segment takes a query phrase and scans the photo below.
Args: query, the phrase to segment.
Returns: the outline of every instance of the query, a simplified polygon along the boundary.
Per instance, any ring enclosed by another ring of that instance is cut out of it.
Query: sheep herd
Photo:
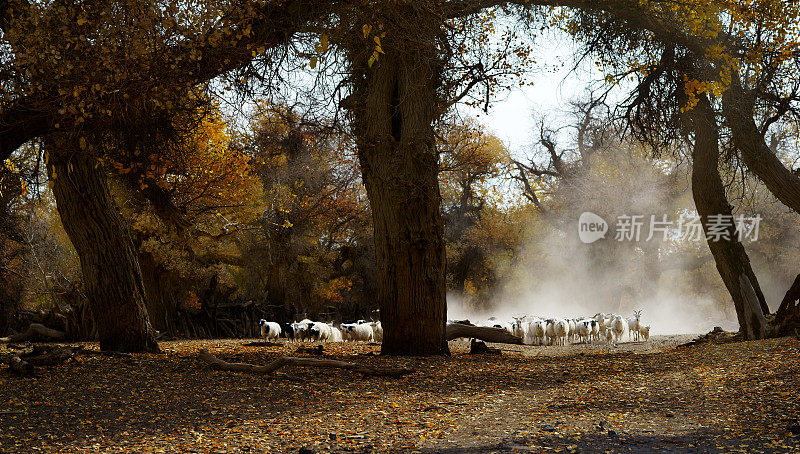
[[[261,337],[266,340],[275,340],[284,336],[287,340],[329,342],[357,341],[374,342],[381,342],[383,337],[383,329],[380,321],[374,322],[368,322],[364,320],[359,320],[353,323],[343,323],[336,327],[333,323],[315,322],[308,319],[304,319],[298,322],[280,324],[276,322],[272,322],[261,319],[259,322]]]
[[[522,339],[526,345],[565,345],[578,342],[587,343],[603,343],[610,344],[621,341],[626,330],[630,341],[649,341],[650,327],[640,323],[641,311],[634,311],[634,316],[627,319],[619,315],[599,313],[587,318],[543,318],[535,316],[512,317],[509,321],[493,317],[478,323],[476,326],[501,328]],[[353,323],[342,323],[337,327],[333,323],[317,322],[306,319],[297,322],[281,324],[260,319],[259,323],[261,336],[266,340],[273,340],[283,337],[292,341],[342,342],[347,341],[382,342],[383,332],[381,322],[360,320]],[[456,323],[452,319],[447,323]]]
[[[577,342],[590,343],[603,343],[610,344],[621,341],[626,330],[630,341],[649,341],[650,327],[640,323],[641,311],[634,311],[634,316],[627,319],[619,315],[599,313],[592,317],[580,318],[543,318],[535,316],[512,317],[509,321],[493,317],[478,323],[476,326],[502,328],[523,339],[524,343],[530,345],[564,345]]]

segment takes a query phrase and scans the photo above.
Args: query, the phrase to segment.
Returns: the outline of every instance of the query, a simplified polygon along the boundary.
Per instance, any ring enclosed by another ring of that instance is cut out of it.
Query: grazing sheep
[[[270,340],[279,338],[281,334],[281,327],[278,323],[274,322],[269,322],[264,319],[260,319],[259,322],[261,337],[265,340],[270,339]]]

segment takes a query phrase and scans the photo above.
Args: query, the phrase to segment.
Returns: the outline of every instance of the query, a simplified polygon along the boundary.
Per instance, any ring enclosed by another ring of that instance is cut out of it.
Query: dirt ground
[[[503,346],[502,356],[468,355],[466,342],[451,342],[452,357],[396,358],[373,356],[380,346],[360,344],[326,344],[326,357],[378,366],[412,366],[417,372],[399,379],[367,377],[332,369],[285,368],[270,376],[213,371],[197,360],[198,349],[205,348],[224,360],[263,364],[280,354],[294,354],[297,344],[269,347],[246,347],[244,340],[162,342],[163,354],[116,357],[81,355],[67,363],[40,371],[36,377],[21,378],[0,367],[0,452],[339,452],[477,453],[506,452],[800,452],[799,340],[795,338],[675,348],[689,336],[656,336],[647,343],[624,343],[614,347],[577,345],[565,347]]]

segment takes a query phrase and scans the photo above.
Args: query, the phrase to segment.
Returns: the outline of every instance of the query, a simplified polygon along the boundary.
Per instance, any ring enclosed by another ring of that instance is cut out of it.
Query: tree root
[[[257,365],[245,363],[230,363],[216,357],[204,349],[199,352],[199,359],[210,366],[213,370],[233,371],[268,375],[285,366],[290,365],[320,368],[334,368],[348,370],[370,376],[398,377],[412,373],[414,369],[400,368],[374,368],[358,364],[335,360],[291,357],[287,356],[281,356],[266,365]]]
[[[0,338],[0,342],[6,343],[13,342],[24,342],[33,339],[62,340],[66,338],[66,333],[58,330],[52,329],[38,323],[31,323],[28,328],[24,333],[16,334],[6,337]]]

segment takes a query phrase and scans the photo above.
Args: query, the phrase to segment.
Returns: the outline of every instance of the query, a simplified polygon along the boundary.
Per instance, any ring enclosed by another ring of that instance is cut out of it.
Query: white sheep
[[[302,341],[308,339],[310,336],[309,329],[313,326],[313,322],[307,318],[298,322],[294,322],[291,327],[294,329],[295,339]]]
[[[278,339],[281,335],[281,327],[278,323],[274,322],[269,322],[264,319],[260,319],[259,322],[261,336],[264,340],[271,339],[269,340]]]
[[[556,339],[556,320],[552,319],[548,319],[545,323],[545,334],[548,345],[553,345]]]
[[[611,324],[611,328],[616,342],[620,342],[625,330],[625,324],[621,316],[617,316],[613,318]]]
[[[372,327],[368,324],[347,324],[347,331],[350,335],[352,340],[356,340],[360,341],[371,342],[374,340],[374,333]]]
[[[343,323],[341,323],[339,326],[344,341],[351,341],[355,340],[353,335],[349,332],[348,327],[355,324]]]
[[[555,339],[557,345],[566,345],[568,336],[570,332],[569,323],[565,320],[560,320],[555,323]]]
[[[330,328],[330,342],[343,342],[343,336],[342,331],[338,328],[337,328],[331,325],[333,324],[327,324]]]
[[[569,326],[569,334],[568,339],[569,337],[570,342],[574,342],[578,334],[577,331],[578,324],[579,320],[575,319],[569,319],[568,321],[567,319]]]
[[[524,322],[524,317],[515,317],[512,326],[512,334],[523,339],[526,337],[529,325],[525,320]]]
[[[529,323],[528,334],[527,334],[525,342],[529,344],[537,343],[538,345],[542,345],[544,342],[546,333],[546,329],[547,323],[543,320],[535,320]]]
[[[597,321],[593,319],[589,319],[591,320],[588,320],[590,332],[589,336],[590,340],[600,340],[599,333],[599,325]]]
[[[321,322],[312,322],[308,330],[309,336],[313,340],[321,342],[325,342],[329,341],[332,335],[331,326],[325,323]]]
[[[581,320],[576,323],[576,331],[575,335],[584,343],[588,343],[589,337],[591,333],[590,325],[588,320]]]
[[[604,336],[606,344],[611,345],[613,342],[614,337],[614,333],[612,329],[608,328],[610,329],[605,330],[605,332]]]

